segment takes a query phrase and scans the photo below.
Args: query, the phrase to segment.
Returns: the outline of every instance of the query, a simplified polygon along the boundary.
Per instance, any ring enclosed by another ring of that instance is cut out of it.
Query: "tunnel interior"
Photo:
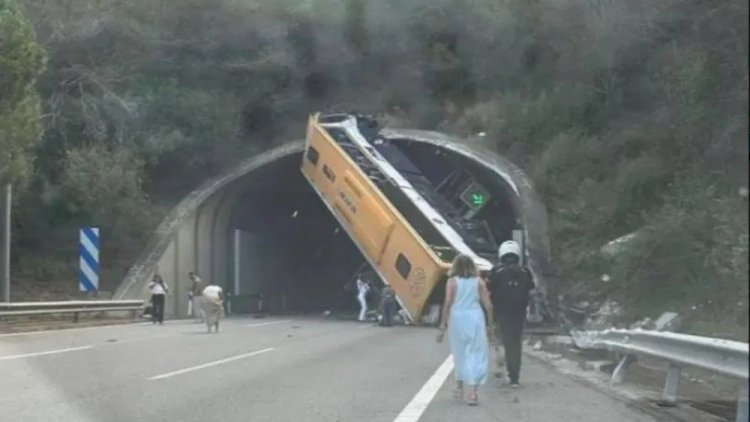
[[[487,221],[494,237],[498,245],[504,241],[512,239],[513,230],[520,228],[522,224],[513,207],[511,199],[512,191],[506,182],[491,170],[456,153],[427,144],[406,140],[401,140],[395,144],[408,156],[433,184],[437,185],[446,178],[456,169],[465,169],[481,184],[489,190],[493,199],[486,204],[474,218]]]
[[[262,310],[269,312],[299,312],[346,311],[356,309],[357,303],[350,287],[354,276],[363,266],[365,258],[300,172],[301,154],[292,154],[268,164],[248,174],[244,189],[231,206],[227,229],[228,249],[231,253],[227,254],[228,278],[225,282],[225,289],[233,294],[233,312],[255,312],[260,310],[260,298],[262,294]],[[399,140],[396,144],[417,166],[432,183],[438,184],[457,168],[464,168],[491,193],[491,199],[476,217],[487,221],[498,244],[512,237],[512,231],[519,226],[505,181],[492,171],[465,157],[438,147],[410,141]],[[440,296],[437,290],[432,301],[438,301]]]

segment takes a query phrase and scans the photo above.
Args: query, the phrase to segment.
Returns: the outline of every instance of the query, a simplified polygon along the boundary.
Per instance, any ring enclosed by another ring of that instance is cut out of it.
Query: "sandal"
[[[453,394],[454,398],[459,399],[459,400],[464,398],[464,390],[463,386],[455,386],[453,390]]]
[[[467,401],[466,401],[469,406],[477,406],[478,404],[478,396],[476,392],[472,392],[467,399]]]

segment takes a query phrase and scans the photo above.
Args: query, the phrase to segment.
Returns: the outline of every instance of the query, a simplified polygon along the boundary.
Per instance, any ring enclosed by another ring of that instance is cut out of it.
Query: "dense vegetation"
[[[21,275],[44,281],[65,272],[73,277],[75,229],[84,222],[101,226],[107,240],[108,280],[116,281],[164,210],[204,178],[273,143],[300,136],[306,114],[317,109],[347,109],[386,114],[396,124],[437,129],[469,136],[469,142],[486,142],[524,167],[533,177],[550,211],[554,259],[571,296],[608,295],[622,300],[634,314],[654,313],[670,307],[686,312],[701,308],[699,319],[735,326],[748,324],[748,202],[738,191],[748,185],[748,3],[741,0],[417,0],[413,1],[317,0],[151,0],[19,0],[49,55],[48,67],[38,85],[44,105],[44,134],[34,150],[35,166],[17,206],[17,257]],[[5,94],[7,84],[21,86],[33,110],[34,98],[27,88],[40,67],[34,51],[21,81],[0,79]],[[639,233],[623,253],[607,259],[598,252],[605,242],[633,232]],[[15,10],[14,0],[1,0],[0,19],[8,20],[6,9]],[[482,140],[470,136],[480,131],[488,133]]]

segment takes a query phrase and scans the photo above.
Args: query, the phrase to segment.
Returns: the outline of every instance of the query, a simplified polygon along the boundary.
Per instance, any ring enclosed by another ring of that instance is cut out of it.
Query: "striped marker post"
[[[93,227],[85,227],[80,230],[80,259],[79,282],[79,291],[91,293],[97,291],[99,284],[99,275],[100,271],[99,262],[99,228]]]

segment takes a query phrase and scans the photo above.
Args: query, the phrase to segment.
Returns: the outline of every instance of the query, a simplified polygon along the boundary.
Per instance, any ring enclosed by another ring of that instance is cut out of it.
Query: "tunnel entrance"
[[[263,308],[267,311],[296,311],[309,312],[327,309],[345,309],[353,307],[353,302],[344,289],[345,284],[364,261],[356,247],[306,181],[299,170],[302,154],[294,154],[267,165],[252,173],[252,182],[233,208],[230,220],[230,227],[233,251],[239,246],[240,254],[234,253],[229,256],[232,278],[236,277],[235,272],[240,269],[239,292],[235,292],[233,310],[244,312],[257,310],[257,296],[263,295]],[[225,287],[230,291],[236,290],[233,285]],[[239,256],[240,263],[233,262]]]
[[[365,259],[300,172],[301,153],[294,153],[270,163],[246,175],[247,181],[242,192],[231,208],[227,231],[228,252],[226,265],[229,269],[224,288],[233,293],[232,312],[255,312],[261,309],[266,312],[296,312],[349,311],[357,308],[354,292],[346,287],[365,263]],[[420,169],[433,185],[437,186],[458,169],[465,170],[489,191],[491,199],[474,218],[486,220],[497,243],[513,238],[514,230],[520,229],[520,222],[514,211],[506,182],[495,173],[470,159],[436,146],[401,139],[394,143]],[[443,289],[437,288],[430,301],[437,304],[442,298]]]

